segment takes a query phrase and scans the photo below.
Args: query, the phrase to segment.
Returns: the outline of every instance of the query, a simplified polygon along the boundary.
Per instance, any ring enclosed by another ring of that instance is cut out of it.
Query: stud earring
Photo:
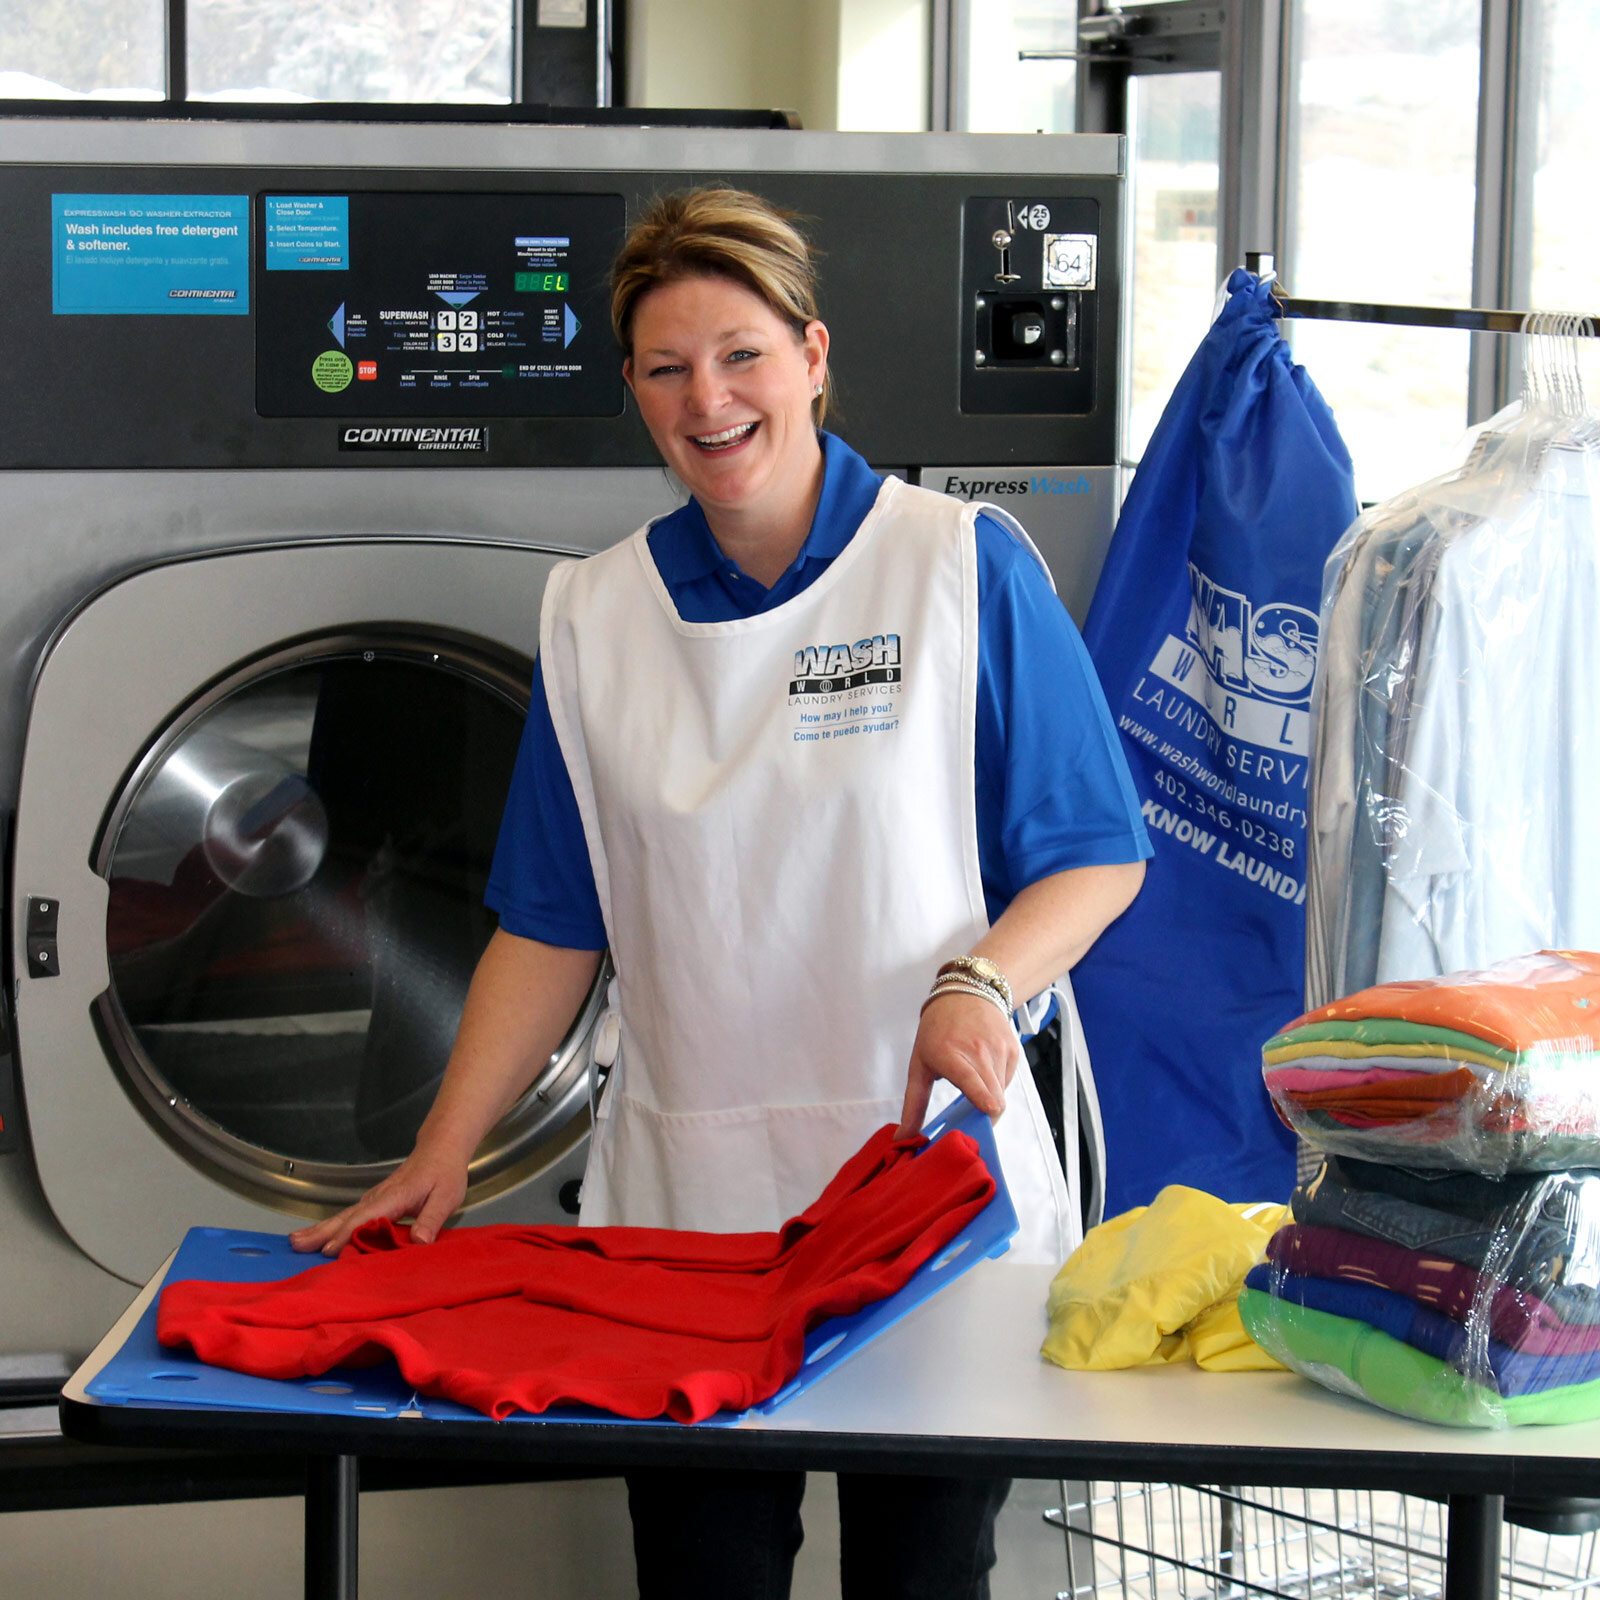
[[[823,393],[824,386],[819,383],[814,386],[813,393],[813,398],[820,398]]]

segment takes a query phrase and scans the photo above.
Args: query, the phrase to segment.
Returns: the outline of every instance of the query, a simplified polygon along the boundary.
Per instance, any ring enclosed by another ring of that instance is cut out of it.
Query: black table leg
[[[1448,1498],[1448,1521],[1445,1584],[1445,1600],[1497,1600],[1500,1575],[1500,1556],[1504,1498],[1497,1495],[1453,1495]]]
[[[305,1506],[304,1591],[307,1600],[357,1600],[359,1544],[359,1458],[347,1455],[313,1457],[308,1461]]]

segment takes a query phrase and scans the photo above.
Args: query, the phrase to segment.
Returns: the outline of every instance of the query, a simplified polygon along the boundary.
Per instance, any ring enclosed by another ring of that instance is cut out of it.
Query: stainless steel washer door
[[[446,544],[331,544],[224,555],[147,570],[111,588],[76,616],[45,659],[30,720],[17,839],[18,891],[60,903],[60,976],[22,978],[17,1027],[29,1114],[45,1193],[74,1240],[110,1270],[142,1278],[191,1223],[273,1227],[350,1200],[408,1152],[447,1059],[471,972],[494,926],[481,900],[520,734],[548,554],[530,549]],[[468,1199],[477,1219],[560,1216],[554,1193],[577,1170],[586,1126],[586,1037],[601,999],[598,987],[562,1047],[476,1156]]]

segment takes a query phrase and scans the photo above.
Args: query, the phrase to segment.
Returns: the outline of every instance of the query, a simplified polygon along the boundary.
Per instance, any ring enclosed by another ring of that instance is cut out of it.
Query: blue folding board
[[[345,1416],[423,1417],[440,1420],[488,1420],[480,1413],[455,1402],[417,1394],[391,1360],[373,1368],[339,1368],[317,1377],[294,1380],[260,1379],[203,1363],[188,1353],[162,1349],[156,1338],[156,1300],[152,1301],[125,1342],[87,1387],[92,1397],[109,1404],[260,1410]],[[786,1386],[750,1412],[722,1412],[696,1426],[726,1428],[752,1415],[770,1413],[832,1370],[978,1262],[1004,1253],[1019,1224],[1006,1188],[990,1121],[959,1097],[926,1127],[932,1142],[958,1127],[975,1140],[998,1187],[989,1205],[896,1293],[851,1315],[827,1319],[808,1333],[802,1369]],[[282,1235],[196,1227],[187,1234],[165,1279],[169,1283],[191,1279],[245,1283],[275,1281],[326,1263],[292,1251]],[[633,1422],[597,1408],[575,1405],[513,1415],[508,1422]]]

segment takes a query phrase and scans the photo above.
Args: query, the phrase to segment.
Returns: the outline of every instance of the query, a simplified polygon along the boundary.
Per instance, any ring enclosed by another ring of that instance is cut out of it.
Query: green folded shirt
[[[1289,1029],[1268,1040],[1263,1047],[1264,1058],[1288,1046],[1318,1041],[1346,1041],[1363,1046],[1408,1045],[1450,1045],[1511,1063],[1518,1061],[1518,1053],[1495,1045],[1475,1035],[1451,1029],[1388,1018],[1365,1018],[1353,1020],[1315,1023]]]
[[[1473,1382],[1449,1365],[1363,1322],[1320,1312],[1248,1287],[1242,1289],[1237,1306],[1247,1332],[1264,1350],[1325,1387],[1400,1414],[1449,1426],[1482,1427],[1586,1421],[1600,1416],[1600,1379],[1504,1398],[1494,1388]]]

